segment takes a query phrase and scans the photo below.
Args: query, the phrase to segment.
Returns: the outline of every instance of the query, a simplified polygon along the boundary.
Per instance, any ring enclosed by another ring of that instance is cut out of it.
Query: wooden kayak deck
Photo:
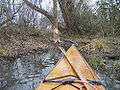
[[[70,78],[74,78],[70,76],[78,77],[79,80],[74,80],[78,82],[78,81],[82,83],[72,83],[72,85],[68,84],[60,85],[63,83],[49,82],[41,82],[36,89],[37,90],[105,90],[105,88],[101,85],[97,85],[95,84],[93,85],[88,82],[88,80],[92,80],[97,81],[99,80],[99,77],[97,75],[88,64],[84,58],[82,57],[78,51],[75,46],[71,46],[65,54],[65,57],[61,60],[59,60],[59,61],[48,75],[45,79],[46,80],[50,81],[64,81]],[[64,77],[66,78],[60,78],[60,77]],[[69,77],[65,77],[66,76],[69,76]],[[58,80],[58,76],[59,78],[59,80]],[[53,79],[55,80],[52,80]]]

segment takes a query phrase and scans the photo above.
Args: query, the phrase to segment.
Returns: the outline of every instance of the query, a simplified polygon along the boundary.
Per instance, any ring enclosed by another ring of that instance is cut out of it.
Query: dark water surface
[[[16,59],[17,60],[12,61],[6,60],[0,60],[0,90],[35,90],[35,87],[39,84],[40,80],[44,78],[49,72],[57,61],[62,55],[60,54],[56,54],[56,56],[51,55],[48,51],[46,52],[34,54],[31,54],[24,56],[21,57]],[[120,90],[119,86],[120,84],[114,84],[112,80],[103,76],[104,80],[108,81],[109,79],[109,84],[107,86],[108,89],[106,90]],[[102,75],[101,76],[102,78]]]
[[[31,54],[24,56],[21,57],[16,59],[15,61],[4,60],[0,60],[0,90],[34,90],[37,85],[39,84],[40,80],[44,78],[49,72],[52,68],[55,63],[56,63],[59,58],[60,56],[61,58],[60,54],[56,54],[56,56],[51,55],[51,53],[47,52],[42,52],[44,53],[35,54]]]

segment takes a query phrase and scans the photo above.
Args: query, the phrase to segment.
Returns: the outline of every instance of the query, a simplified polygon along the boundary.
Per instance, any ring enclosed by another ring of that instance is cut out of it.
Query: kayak
[[[41,81],[39,85],[37,86],[36,90],[105,90],[104,85],[102,85],[101,81],[100,83],[100,79],[99,77],[92,69],[87,62],[82,56],[76,48],[75,46],[71,46],[68,50],[67,52],[63,51],[62,51],[64,54],[64,58],[58,61],[57,63],[50,72],[45,79]]]

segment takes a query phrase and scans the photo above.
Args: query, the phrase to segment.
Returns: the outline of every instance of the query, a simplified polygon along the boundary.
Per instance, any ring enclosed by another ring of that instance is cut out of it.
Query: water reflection
[[[0,90],[34,90],[35,88],[39,83],[39,81],[45,77],[51,69],[52,67],[56,62],[57,61],[53,58],[51,58],[51,56],[48,51],[47,53],[39,54],[30,54],[26,56],[22,56],[21,58],[17,58],[14,62],[11,62],[7,60],[0,60],[0,86]],[[57,59],[60,56],[56,56]]]

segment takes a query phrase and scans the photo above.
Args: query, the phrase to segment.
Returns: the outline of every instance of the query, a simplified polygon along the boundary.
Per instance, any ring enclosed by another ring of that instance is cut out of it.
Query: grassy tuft
[[[105,59],[104,61],[101,57],[97,56],[94,56],[90,58],[89,62],[90,64],[94,69],[100,71],[98,70],[102,70],[106,69]]]

